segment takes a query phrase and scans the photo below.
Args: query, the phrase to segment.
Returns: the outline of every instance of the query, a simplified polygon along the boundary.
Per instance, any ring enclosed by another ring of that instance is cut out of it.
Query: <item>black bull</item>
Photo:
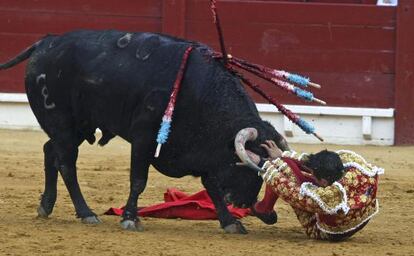
[[[88,206],[81,192],[77,179],[76,163],[79,145],[85,140],[93,144],[95,128],[99,128],[104,131],[103,144],[114,135],[120,136],[131,144],[130,192],[121,224],[125,229],[138,230],[143,229],[136,215],[138,196],[144,191],[147,181],[150,163],[160,172],[171,177],[193,176],[200,177],[217,210],[221,227],[231,233],[246,233],[244,226],[230,214],[226,207],[226,201],[238,206],[249,207],[255,202],[262,183],[260,178],[245,166],[235,165],[240,161],[235,154],[234,139],[239,130],[248,127],[257,128],[259,135],[258,139],[247,143],[246,147],[265,157],[267,153],[258,145],[269,139],[275,140],[281,149],[287,149],[286,142],[269,123],[261,120],[254,103],[244,89],[239,80],[226,69],[219,60],[211,59],[211,49],[199,43],[152,33],[129,33],[114,31],[77,31],[58,36],[48,35],[7,63],[0,65],[0,69],[9,68],[28,58],[25,80],[26,92],[32,109],[39,123],[50,139],[44,145],[45,163],[45,188],[38,210],[39,216],[46,217],[52,213],[56,198],[58,170],[62,176],[76,210],[77,216],[87,223],[101,222]],[[170,135],[158,158],[154,158],[157,134],[185,49],[191,45],[195,48],[191,53],[176,104]]]

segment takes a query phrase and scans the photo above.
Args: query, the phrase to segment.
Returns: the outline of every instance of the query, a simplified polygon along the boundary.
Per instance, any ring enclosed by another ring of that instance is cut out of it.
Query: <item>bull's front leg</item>
[[[142,231],[144,230],[143,226],[138,217],[137,214],[138,197],[145,189],[148,177],[148,170],[150,162],[151,156],[148,152],[148,145],[142,142],[133,142],[131,146],[131,158],[130,181],[130,191],[127,203],[124,210],[122,217],[121,225],[123,229],[133,231]]]
[[[241,222],[231,215],[224,200],[224,194],[222,190],[219,185],[217,177],[211,174],[207,174],[201,177],[202,183],[206,189],[215,206],[220,224],[226,233],[237,234],[247,234],[247,230],[244,227]]]
[[[131,158],[130,181],[130,194],[122,216],[121,225],[123,229],[134,231],[143,231],[144,229],[137,215],[138,199],[139,196],[145,189],[148,177],[148,169],[154,155],[156,138],[161,118],[166,106],[165,102],[168,102],[169,92],[157,90],[153,90],[146,95],[141,107],[136,110],[133,115],[135,117],[131,123]]]

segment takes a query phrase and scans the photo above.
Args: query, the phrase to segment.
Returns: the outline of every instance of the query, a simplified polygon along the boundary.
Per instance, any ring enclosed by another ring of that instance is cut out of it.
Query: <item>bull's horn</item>
[[[251,160],[247,154],[245,147],[245,143],[248,141],[252,141],[256,139],[258,135],[257,129],[253,128],[244,128],[237,133],[234,143],[236,153],[242,162],[249,167],[254,170],[260,173],[265,171],[260,168]]]

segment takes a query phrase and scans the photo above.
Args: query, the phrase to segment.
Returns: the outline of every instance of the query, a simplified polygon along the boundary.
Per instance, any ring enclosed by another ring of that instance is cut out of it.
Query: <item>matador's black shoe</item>
[[[256,212],[255,205],[250,208],[251,209],[251,213],[252,215],[257,217],[258,218],[264,223],[268,225],[272,225],[276,223],[277,223],[277,214],[274,210],[268,213],[264,213]]]

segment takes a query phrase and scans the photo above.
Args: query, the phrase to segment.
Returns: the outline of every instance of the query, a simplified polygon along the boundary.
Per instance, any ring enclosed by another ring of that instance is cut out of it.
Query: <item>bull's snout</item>
[[[233,200],[232,195],[231,193],[227,193],[226,195],[225,193],[224,199],[225,203],[229,205],[229,204],[233,205],[233,207],[239,208],[243,208],[243,209],[247,208],[251,207],[250,206],[244,203],[239,203]]]

